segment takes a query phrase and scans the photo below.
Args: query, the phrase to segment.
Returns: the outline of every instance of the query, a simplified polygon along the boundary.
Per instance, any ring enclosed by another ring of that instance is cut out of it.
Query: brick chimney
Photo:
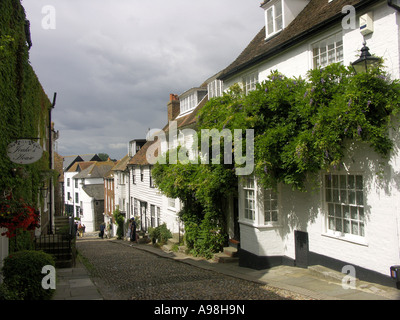
[[[170,121],[174,119],[179,115],[180,111],[180,105],[179,96],[175,94],[170,94],[170,99],[168,105],[167,104],[168,110],[168,121]]]

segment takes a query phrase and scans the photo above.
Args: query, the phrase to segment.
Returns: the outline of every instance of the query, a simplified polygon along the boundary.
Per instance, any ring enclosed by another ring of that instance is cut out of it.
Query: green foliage
[[[45,151],[41,160],[33,164],[21,166],[11,162],[6,153],[8,144],[16,139],[25,137],[32,138],[41,137],[39,143],[43,146],[46,142],[46,127],[48,123],[48,114],[51,104],[29,62],[29,55],[24,28],[25,20],[25,12],[19,0],[5,0],[0,2],[0,112],[0,196],[2,197],[11,191],[15,197],[22,198],[30,205],[37,206],[39,190],[44,180],[42,175],[43,171],[49,170],[49,154]]]
[[[245,96],[238,85],[233,86],[229,92],[220,97],[212,99],[197,114],[197,133],[204,129],[216,129],[220,131],[224,129],[254,129],[254,139],[255,173],[264,188],[274,188],[280,183],[291,185],[293,189],[304,190],[305,182],[310,181],[322,170],[329,170],[339,166],[344,155],[346,141],[358,141],[369,144],[379,155],[388,156],[393,146],[389,134],[391,116],[398,112],[400,101],[400,86],[398,81],[390,81],[380,67],[368,73],[354,75],[349,68],[336,63],[323,69],[310,70],[308,80],[297,78],[288,78],[275,71],[253,91]],[[156,164],[152,172],[156,186],[169,197],[182,199],[185,208],[179,214],[185,225],[186,243],[193,253],[209,257],[222,248],[226,238],[225,220],[221,200],[234,193],[237,188],[237,180],[233,165],[195,164]]]
[[[41,251],[32,251],[27,250],[14,253],[8,256],[4,261],[3,272],[4,277],[3,298],[5,299],[22,300],[49,300],[55,292],[51,289],[45,290],[42,286],[42,280],[44,276],[41,272],[43,267],[47,265],[55,266],[55,262],[52,256]]]
[[[168,239],[172,238],[172,234],[170,230],[167,227],[165,223],[155,228],[151,227],[149,229],[149,235],[153,242],[154,243],[158,242],[160,244],[165,244],[168,240]]]
[[[117,229],[116,233],[117,235],[117,239],[122,239],[124,235],[124,223],[125,219],[123,214],[120,211],[118,207],[117,208],[113,213],[114,218],[115,222],[117,225]]]

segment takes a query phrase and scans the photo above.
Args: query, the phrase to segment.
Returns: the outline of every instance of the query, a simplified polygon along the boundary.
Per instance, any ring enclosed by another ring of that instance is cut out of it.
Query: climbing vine
[[[233,86],[229,92],[220,97],[212,99],[197,114],[197,131],[214,128],[220,131],[224,129],[254,129],[254,173],[265,188],[275,188],[279,182],[288,185],[295,189],[305,191],[305,184],[323,170],[329,170],[339,166],[344,155],[346,141],[358,141],[369,144],[379,155],[388,156],[394,145],[388,134],[392,123],[391,118],[398,112],[400,103],[400,85],[398,81],[391,81],[381,67],[364,74],[354,74],[351,69],[335,63],[323,69],[310,70],[306,79],[287,77],[276,71],[271,73],[267,80],[257,85],[256,89],[245,96],[238,85]],[[237,178],[234,173],[234,165],[222,164],[217,165],[183,164],[156,164],[153,171],[156,184],[167,196],[180,199],[185,203],[180,215],[185,224],[187,242],[195,253],[206,255],[218,251],[226,240],[226,229],[224,225],[223,201],[237,190]]]
[[[39,192],[45,181],[46,174],[49,170],[49,155],[46,150],[41,159],[36,163],[22,166],[11,162],[7,156],[7,145],[19,138],[41,138],[36,141],[42,146],[46,146],[46,128],[48,124],[48,114],[51,104],[40,83],[29,61],[29,49],[25,27],[26,14],[19,0],[1,0],[0,5],[0,124],[0,196],[3,200],[12,194],[15,198],[24,200],[28,206],[38,207],[44,203],[38,203]]]

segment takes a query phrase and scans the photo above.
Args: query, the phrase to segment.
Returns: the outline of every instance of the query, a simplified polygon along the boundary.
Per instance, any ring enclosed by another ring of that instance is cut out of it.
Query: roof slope
[[[265,26],[262,28],[250,43],[234,61],[226,68],[222,72],[218,79],[224,80],[238,72],[242,71],[246,68],[273,56],[289,48],[293,45],[307,38],[325,30],[325,28],[341,20],[346,14],[342,14],[342,8],[347,5],[353,5],[357,10],[382,0],[337,0],[329,2],[326,0],[311,0],[308,4],[290,24],[278,34],[268,39],[265,39]]]
[[[94,185],[86,185],[81,188],[88,194],[88,195],[96,200],[104,200],[104,186],[101,184],[96,184]]]
[[[208,96],[206,96],[198,105],[192,112],[184,116],[180,117],[179,116],[172,120],[177,122],[177,128],[182,128],[194,125],[197,121],[197,114],[200,109],[208,102]],[[148,150],[150,146],[157,143],[159,145],[153,147],[157,148],[160,144],[160,142],[157,138],[152,141],[147,141],[139,151],[132,157],[128,163],[128,165],[148,165],[150,164],[147,159],[146,155]],[[167,133],[169,130],[169,123],[162,130]],[[154,156],[158,156],[157,152],[155,152]]]
[[[72,178],[76,179],[95,178],[104,178],[104,177],[111,169],[115,165],[114,162],[110,161],[105,161],[107,162],[95,162],[79,173]]]

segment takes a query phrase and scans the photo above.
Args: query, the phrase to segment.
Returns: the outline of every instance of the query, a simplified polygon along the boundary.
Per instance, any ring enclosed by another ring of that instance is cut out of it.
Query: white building
[[[322,171],[320,177],[322,185],[320,192],[294,192],[289,186],[280,185],[276,194],[259,186],[255,177],[249,177],[242,182],[239,189],[240,265],[260,269],[282,264],[296,265],[305,267],[316,264],[328,266],[339,271],[346,265],[355,266],[357,278],[393,284],[389,277],[390,266],[400,265],[400,223],[399,154],[392,153],[389,161],[381,159],[371,148],[353,142],[350,146],[343,162],[346,169],[332,173],[331,179]],[[236,60],[223,71],[219,79],[223,81],[225,89],[238,82],[246,91],[254,89],[256,83],[264,81],[274,69],[289,77],[306,77],[307,71],[313,68],[323,67],[336,61],[347,65],[359,58],[360,50],[365,40],[371,53],[384,58],[386,69],[393,79],[400,79],[400,57],[399,6],[393,6],[395,1],[301,0],[267,0],[261,6],[265,13],[265,26],[248,45]],[[328,196],[333,190],[355,194],[360,199],[353,203],[336,203]],[[384,179],[380,181],[373,168],[379,162],[385,162]],[[339,219],[342,225],[351,224],[339,231],[332,219]],[[255,201],[252,214],[245,213],[249,201]],[[392,131],[396,147],[400,142],[397,132]],[[335,216],[336,207],[341,210],[341,215]],[[251,200],[249,194],[255,195]]]
[[[74,216],[80,219],[81,223],[86,227],[85,231],[88,232],[99,230],[100,224],[104,222],[104,178],[114,165],[112,161],[99,162],[89,162],[77,163],[76,165],[80,172],[74,171],[74,166],[72,166],[66,177],[66,198],[73,207]],[[72,172],[72,176],[70,181],[70,185],[68,188],[68,179]]]

